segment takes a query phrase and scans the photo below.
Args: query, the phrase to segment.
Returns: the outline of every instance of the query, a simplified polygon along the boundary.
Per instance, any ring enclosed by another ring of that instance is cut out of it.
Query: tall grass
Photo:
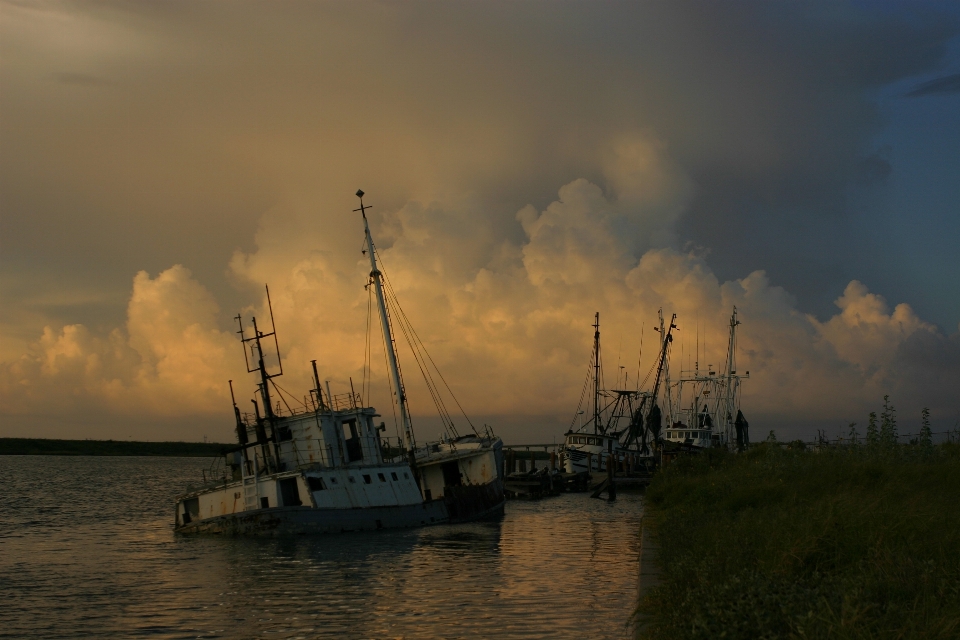
[[[762,445],[738,456],[717,450],[677,461],[656,478],[647,491],[648,514],[660,544],[661,585],[639,602],[638,611],[644,621],[639,637],[658,638],[960,638],[960,446],[947,444],[935,447],[880,446],[819,451],[784,450],[775,445]]]

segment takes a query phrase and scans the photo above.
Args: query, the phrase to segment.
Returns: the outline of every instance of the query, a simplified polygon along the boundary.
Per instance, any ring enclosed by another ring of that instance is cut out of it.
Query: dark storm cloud
[[[956,73],[924,82],[920,84],[914,89],[906,94],[907,97],[920,97],[938,94],[946,94],[960,92],[960,73]]]
[[[895,168],[871,144],[872,137],[881,130],[882,120],[870,93],[881,86],[932,69],[943,56],[946,42],[957,33],[957,21],[910,13],[868,14],[838,5],[770,4],[758,8],[738,25],[725,5],[717,4],[707,19],[713,28],[703,34],[715,56],[702,55],[704,73],[716,66],[718,90],[698,117],[724,116],[718,124],[726,146],[718,145],[710,155],[701,155],[695,145],[686,165],[699,188],[696,199],[681,224],[681,234],[713,250],[711,262],[724,278],[764,265],[774,280],[798,295],[803,307],[822,314],[832,310],[830,294],[851,279],[871,275],[863,270],[864,254],[876,251],[856,236],[849,220],[862,214],[850,201],[850,188],[881,184]]]

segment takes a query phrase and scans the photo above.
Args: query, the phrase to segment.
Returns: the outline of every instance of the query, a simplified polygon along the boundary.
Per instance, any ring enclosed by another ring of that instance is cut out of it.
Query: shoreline
[[[236,446],[232,444],[220,443],[162,442],[105,440],[74,440],[31,438],[0,438],[0,455],[94,456],[143,456],[166,457],[215,457],[223,454]]]

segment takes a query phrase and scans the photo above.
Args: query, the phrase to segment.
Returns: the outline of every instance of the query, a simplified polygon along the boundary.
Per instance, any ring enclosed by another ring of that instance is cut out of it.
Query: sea
[[[173,534],[174,497],[191,483],[197,484],[211,461],[203,458],[0,456],[0,638],[631,638],[631,618],[637,595],[641,496],[622,492],[615,502],[593,499],[587,494],[568,494],[536,501],[509,501],[501,519],[462,525],[440,525],[416,529],[275,538],[190,537]]]

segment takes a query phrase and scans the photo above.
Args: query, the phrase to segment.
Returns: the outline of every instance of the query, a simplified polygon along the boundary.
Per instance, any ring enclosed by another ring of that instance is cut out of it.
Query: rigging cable
[[[407,322],[411,332],[421,347],[424,354],[441,380],[460,411],[469,424],[475,435],[480,436],[469,417],[464,410],[447,382],[423,342],[419,337],[413,325],[409,322],[398,301],[395,295],[393,297],[396,302],[399,312]],[[448,411],[448,418],[450,416]]]
[[[387,295],[388,306],[393,306],[395,310],[398,324],[414,356],[445,429],[450,431],[454,437],[459,437],[451,416],[445,405],[439,387],[433,378],[427,359],[434,368],[475,433],[475,429],[446,382],[422,341],[403,310],[385,270],[381,269]]]

